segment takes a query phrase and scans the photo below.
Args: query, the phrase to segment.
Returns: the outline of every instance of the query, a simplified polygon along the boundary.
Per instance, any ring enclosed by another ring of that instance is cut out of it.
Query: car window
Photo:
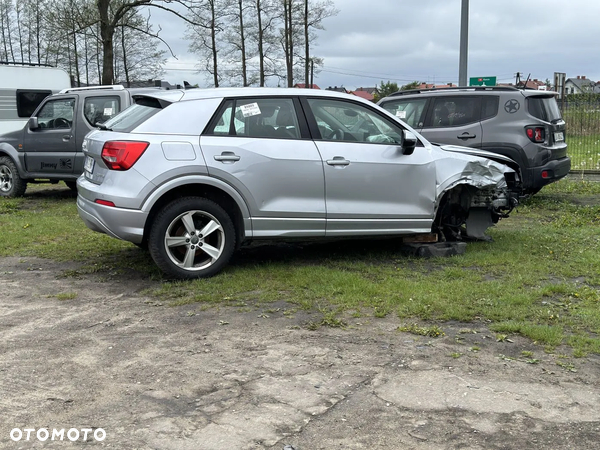
[[[498,96],[484,96],[482,99],[482,120],[491,118],[497,115],[498,112],[499,98]]]
[[[360,104],[338,100],[324,99],[307,99],[308,103],[315,118],[320,135],[319,139],[330,141],[343,141],[373,143],[398,144],[402,142],[403,129],[392,121]]]
[[[467,96],[461,97],[445,97],[434,99],[433,112],[428,125],[432,127],[451,127],[463,125],[476,122],[480,120],[481,112],[481,100],[479,97]]]
[[[64,99],[50,100],[42,106],[37,115],[40,128],[56,129],[57,128],[66,129],[71,128],[72,124],[75,101],[74,97],[69,99]]]
[[[241,136],[261,138],[300,139],[300,133],[298,120],[292,98],[252,98],[248,99],[230,100],[225,103],[213,124],[208,130],[206,134],[219,135]]]
[[[16,95],[17,111],[18,117],[29,117],[33,114],[35,110],[44,99],[53,93],[49,90],[22,90],[18,89]]]
[[[115,116],[120,110],[120,98],[117,96],[105,96],[101,97],[89,97],[84,100],[84,116],[90,125],[94,126],[98,123],[103,123]]]
[[[166,107],[168,107],[170,103],[152,97],[142,96],[132,96],[135,103],[105,122],[103,125],[110,130],[122,132],[130,132]]]
[[[560,110],[554,97],[536,97],[532,96],[527,98],[527,107],[530,114],[539,119],[549,122],[560,120],[561,116]]]
[[[421,99],[406,99],[389,101],[381,104],[382,107],[414,128],[418,128],[422,127],[421,118],[423,112],[427,101],[428,100],[423,98]]]

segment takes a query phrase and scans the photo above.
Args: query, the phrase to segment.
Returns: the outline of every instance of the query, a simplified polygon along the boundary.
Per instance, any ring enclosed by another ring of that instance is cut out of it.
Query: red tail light
[[[104,145],[101,154],[102,159],[110,170],[118,170],[125,171],[132,167],[142,155],[149,145],[147,142],[131,141],[107,141]]]
[[[530,126],[526,128],[526,133],[528,137],[532,142],[539,143],[543,143],[545,140],[545,131],[544,127],[540,127]]]

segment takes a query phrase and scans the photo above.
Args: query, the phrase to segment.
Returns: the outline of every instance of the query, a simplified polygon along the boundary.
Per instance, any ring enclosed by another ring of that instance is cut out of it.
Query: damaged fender
[[[460,240],[464,238],[483,240],[491,239],[484,232],[502,217],[506,217],[517,204],[518,193],[512,192],[507,181],[507,176],[513,179],[518,178],[518,174],[508,166],[484,157],[474,156],[472,149],[468,154],[459,152],[460,147],[453,147],[451,154],[439,154],[436,160],[436,191],[438,201],[435,208],[434,230],[439,234],[442,240]],[[444,152],[445,148],[434,147],[434,151]]]

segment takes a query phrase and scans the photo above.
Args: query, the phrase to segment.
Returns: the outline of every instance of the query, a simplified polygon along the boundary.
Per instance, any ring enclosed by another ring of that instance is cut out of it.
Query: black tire
[[[228,262],[235,249],[236,235],[232,220],[222,207],[210,200],[199,197],[184,197],[168,204],[159,212],[151,226],[148,243],[148,247],[152,258],[160,269],[169,276],[182,279],[204,278],[212,276],[221,271]],[[167,245],[167,239],[171,239],[172,245]]]
[[[27,182],[20,178],[17,167],[11,158],[4,156],[0,158],[0,196],[7,197],[20,197],[24,195],[27,187]]]
[[[72,191],[76,193],[77,191],[77,185],[76,181],[65,181],[66,186]]]

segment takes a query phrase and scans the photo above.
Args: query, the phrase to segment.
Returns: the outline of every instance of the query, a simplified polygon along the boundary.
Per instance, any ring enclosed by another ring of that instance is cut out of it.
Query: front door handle
[[[472,139],[476,138],[476,135],[474,134],[470,134],[467,132],[466,132],[461,135],[456,137],[459,139],[464,140]]]
[[[326,160],[326,164],[333,166],[348,166],[351,162],[345,159],[346,158],[339,156],[337,156],[330,160]]]
[[[68,142],[71,139],[72,135],[63,135],[62,139],[64,142]]]
[[[214,158],[216,161],[225,162],[235,162],[240,160],[240,156],[239,156],[232,152],[222,152],[221,155],[215,155]]]

